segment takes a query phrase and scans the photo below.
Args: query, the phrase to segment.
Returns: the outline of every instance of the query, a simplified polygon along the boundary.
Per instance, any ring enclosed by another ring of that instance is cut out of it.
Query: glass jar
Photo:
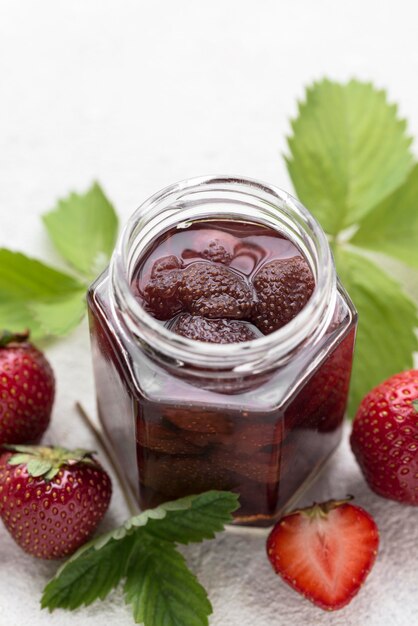
[[[100,419],[137,494],[141,508],[153,507],[164,501],[210,489],[226,489],[239,493],[241,507],[236,514],[235,523],[258,526],[269,525],[303,493],[339,443],[347,399],[357,318],[353,305],[337,279],[331,252],[325,234],[310,213],[293,197],[277,188],[249,179],[225,177],[207,177],[189,180],[170,186],[151,197],[133,215],[122,232],[109,267],[91,286],[88,297],[94,370]],[[267,226],[278,231],[297,246],[311,268],[315,281],[314,291],[304,308],[289,323],[269,335],[245,343],[219,344],[199,342],[174,334],[147,313],[133,293],[130,283],[139,261],[160,235],[174,228],[186,229],[195,220],[237,220]]]

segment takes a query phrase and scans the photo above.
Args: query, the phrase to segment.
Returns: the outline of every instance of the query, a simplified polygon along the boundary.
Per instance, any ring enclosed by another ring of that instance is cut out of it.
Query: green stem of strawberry
[[[26,330],[20,333],[13,333],[7,330],[3,329],[4,330],[0,330],[0,348],[5,347],[13,343],[23,343],[29,340],[30,331]]]
[[[301,513],[307,516],[312,518],[319,517],[323,517],[325,518],[330,511],[343,505],[349,502],[355,498],[351,495],[347,495],[347,497],[343,499],[339,500],[329,500],[325,502],[321,503],[315,503],[311,506],[296,510],[291,513]]]
[[[113,448],[111,444],[103,434],[96,426],[81,404],[77,402],[75,406],[78,413],[87,427],[101,446],[114,473],[117,479],[128,509],[131,515],[133,516],[138,514],[138,507],[129,484],[124,477]]]

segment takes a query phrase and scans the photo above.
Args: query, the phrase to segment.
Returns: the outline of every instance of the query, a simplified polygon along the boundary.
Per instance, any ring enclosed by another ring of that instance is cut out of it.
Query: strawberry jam
[[[312,295],[314,280],[309,266],[296,246],[276,231],[259,225],[233,221],[194,222],[186,229],[175,229],[165,234],[156,242],[148,255],[141,261],[133,280],[132,287],[144,308],[154,317],[165,322],[172,331],[192,339],[216,343],[232,343],[254,339],[263,334],[268,334],[286,324],[301,310]]]
[[[183,194],[177,221],[165,225],[165,215],[152,217],[148,205],[130,224],[124,243],[132,253],[131,260],[116,251],[111,269],[98,278],[89,293],[89,302],[93,356],[99,414],[144,509],[165,501],[211,489],[235,490],[240,496],[240,508],[236,514],[236,523],[269,526],[311,481],[340,440],[350,378],[356,316],[346,293],[335,284],[335,273],[326,240],[316,223],[308,226],[305,238],[290,237],[280,223],[274,223],[281,206],[277,199],[269,225],[262,217],[269,208],[243,209],[232,218],[229,212],[218,211],[216,203],[205,217],[191,219]],[[318,237],[324,247],[322,260],[315,257]],[[329,272],[328,293],[321,273]],[[303,247],[306,240],[314,251],[308,263],[309,247]],[[196,205],[196,192],[191,193],[191,206]],[[303,207],[297,210],[310,217]]]

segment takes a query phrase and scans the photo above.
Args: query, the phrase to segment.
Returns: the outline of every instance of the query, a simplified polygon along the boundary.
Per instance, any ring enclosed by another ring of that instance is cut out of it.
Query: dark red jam
[[[141,261],[133,280],[132,288],[146,310],[154,317],[163,321],[170,330],[191,339],[216,343],[232,343],[251,340],[274,331],[289,322],[304,306],[312,294],[314,281],[310,268],[296,246],[277,232],[260,225],[228,221],[196,222],[186,229],[175,229],[167,233],[156,242],[151,252]]]
[[[281,510],[316,473],[339,442],[350,377],[355,326],[344,303],[335,311],[334,318],[320,344],[299,354],[295,360],[262,376],[251,374],[235,389],[220,379],[215,386],[206,385],[202,379],[190,380],[150,360],[146,353],[122,345],[105,296],[105,281],[92,287],[89,300],[95,373],[100,417],[129,473],[133,475],[129,452],[131,424],[135,427],[137,480],[141,508],[149,508],[165,501],[211,489],[233,490],[239,494],[241,507],[237,513],[237,522],[261,525],[270,524]],[[257,224],[230,220],[194,222],[186,228],[173,229],[160,236],[139,261],[131,283],[132,291],[146,311],[176,334],[201,342],[234,343],[252,340],[269,334],[285,325],[301,311],[312,295],[314,280],[309,265],[297,247],[278,232]]]

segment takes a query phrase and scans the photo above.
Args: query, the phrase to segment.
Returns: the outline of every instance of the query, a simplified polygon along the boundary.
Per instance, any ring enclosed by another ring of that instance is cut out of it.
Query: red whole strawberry
[[[78,449],[71,451],[61,448],[34,446],[6,446],[10,451],[3,453],[0,457],[0,515],[6,527],[14,539],[25,551],[34,556],[45,559],[57,559],[71,555],[89,539],[107,510],[111,496],[111,482],[108,475],[88,451]]]
[[[375,562],[379,541],[378,529],[373,519],[365,510],[349,503],[349,499],[338,501],[333,500],[307,508],[292,512],[281,519],[272,530],[267,541],[267,549],[268,557],[274,569],[286,583],[316,605],[326,610],[334,610],[344,608],[358,592]]]
[[[178,296],[178,290],[182,280],[182,274],[181,269],[183,265],[182,261],[177,257],[173,255],[168,255],[157,260],[154,264],[152,269],[150,281],[146,285],[144,291],[144,296],[147,310],[153,314],[157,319],[164,320],[169,319],[182,310],[182,305]]]
[[[185,311],[195,315],[210,318],[225,318],[238,320],[247,318],[251,313],[254,297],[252,288],[241,275],[222,264],[212,263],[208,261],[199,261],[185,267],[181,284],[178,290],[179,298]]]
[[[418,506],[418,370],[410,370],[393,376],[376,387],[366,395],[360,405],[354,421],[351,437],[351,447],[371,489],[381,496],[411,505]]]
[[[257,296],[257,300],[251,318],[253,322],[264,334],[268,334],[280,328],[289,322],[302,310],[313,293],[315,282],[308,263],[300,256],[295,257],[273,260],[263,265],[253,278],[253,283]]]
[[[222,344],[231,343],[235,343],[253,340],[262,335],[258,330],[247,322],[243,322],[238,320],[220,319],[210,319],[199,316],[195,316],[185,313],[179,316],[170,328],[175,333],[182,336],[199,341]]]
[[[6,331],[0,331],[0,445],[7,443],[34,443],[39,441],[49,424],[54,397],[55,387],[54,375],[50,365],[42,353],[28,341],[29,333],[13,334]]]

